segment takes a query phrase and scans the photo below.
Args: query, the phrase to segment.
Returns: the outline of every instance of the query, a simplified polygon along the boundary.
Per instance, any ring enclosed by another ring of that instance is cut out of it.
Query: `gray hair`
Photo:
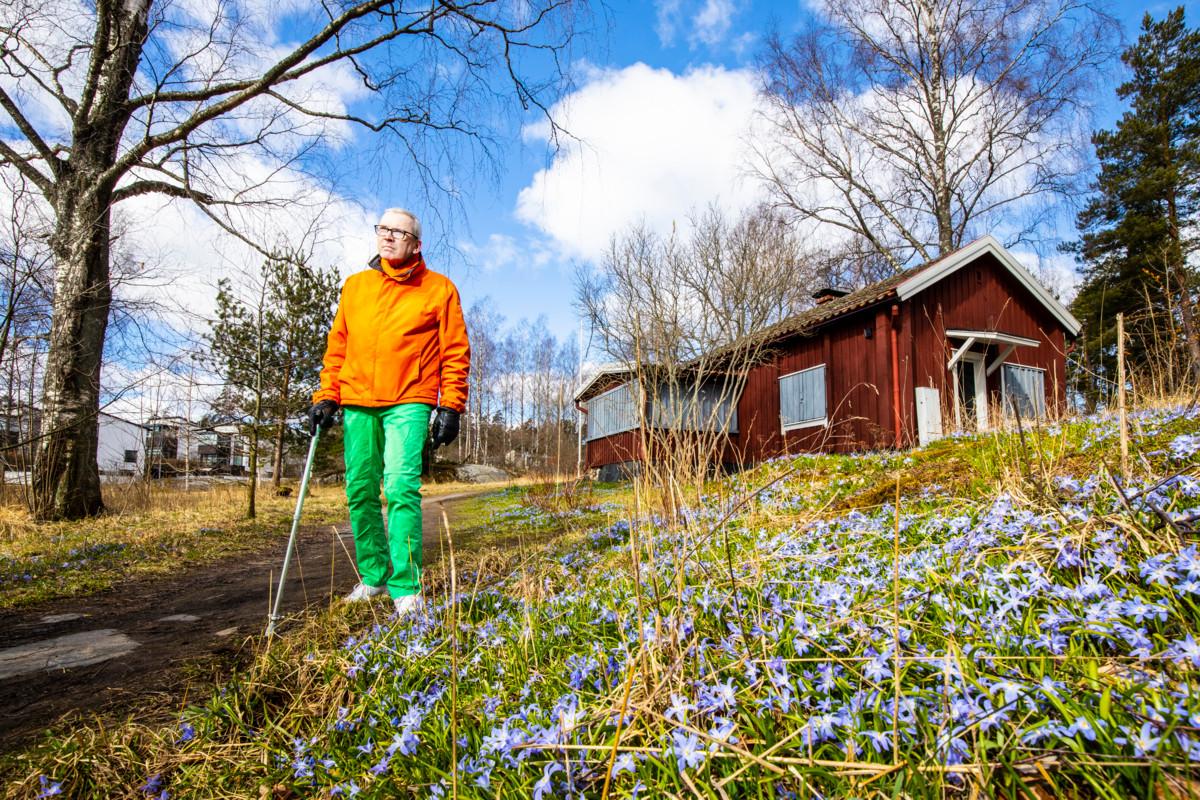
[[[408,217],[411,221],[414,229],[413,232],[419,241],[422,237],[420,219],[412,212],[406,209],[400,208],[387,208],[380,217],[389,214],[396,214]]]

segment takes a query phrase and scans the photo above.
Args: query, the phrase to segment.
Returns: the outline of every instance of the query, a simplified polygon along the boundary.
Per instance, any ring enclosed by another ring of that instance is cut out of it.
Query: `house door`
[[[988,429],[988,407],[986,387],[985,358],[983,354],[967,353],[962,356],[954,367],[956,406],[956,415],[959,429],[966,431],[983,431]]]

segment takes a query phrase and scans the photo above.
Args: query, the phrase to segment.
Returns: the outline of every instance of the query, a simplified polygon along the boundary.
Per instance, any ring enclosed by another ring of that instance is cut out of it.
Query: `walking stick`
[[[299,490],[290,534],[281,571],[280,578],[266,632],[268,638],[273,636],[276,624],[281,617],[279,613],[289,565],[293,552],[302,512],[313,465],[321,428],[318,426],[312,436],[301,484]]]

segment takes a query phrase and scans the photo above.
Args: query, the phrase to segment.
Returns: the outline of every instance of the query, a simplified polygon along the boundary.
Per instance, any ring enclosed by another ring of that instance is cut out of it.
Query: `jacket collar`
[[[385,266],[380,256],[375,254],[368,263],[368,266],[387,277],[400,282],[404,282],[425,269],[425,265],[422,254],[418,253],[413,258],[400,265],[393,265],[389,263]]]

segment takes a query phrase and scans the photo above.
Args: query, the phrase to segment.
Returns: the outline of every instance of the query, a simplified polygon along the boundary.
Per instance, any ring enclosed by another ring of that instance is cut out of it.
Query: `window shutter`
[[[826,418],[825,385],[825,364],[779,378],[781,416],[783,427],[823,423]]]

